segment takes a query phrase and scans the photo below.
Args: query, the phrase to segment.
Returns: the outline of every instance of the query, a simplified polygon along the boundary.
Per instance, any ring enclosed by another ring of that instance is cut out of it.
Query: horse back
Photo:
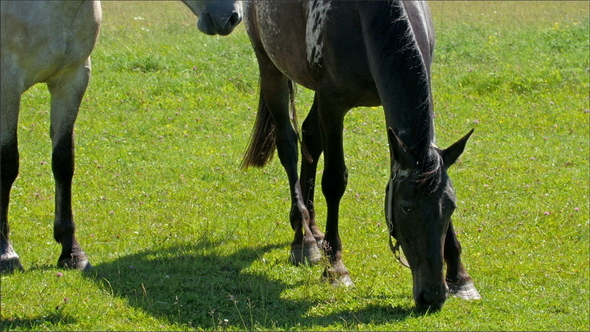
[[[348,107],[384,105],[388,108],[399,106],[400,97],[388,98],[392,90],[397,90],[400,95],[406,94],[403,86],[409,79],[422,90],[427,90],[425,95],[429,95],[429,85],[416,78],[422,76],[428,80],[434,42],[434,34],[428,8],[425,3],[401,1],[346,1],[311,0],[307,1],[249,1],[247,5],[246,26],[258,57],[267,59],[287,77],[312,90],[328,89],[343,97]],[[416,109],[416,105],[400,105],[408,109]],[[394,103],[386,99],[395,99]]]

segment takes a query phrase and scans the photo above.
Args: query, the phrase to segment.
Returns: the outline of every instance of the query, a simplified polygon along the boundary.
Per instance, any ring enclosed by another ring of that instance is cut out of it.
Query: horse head
[[[417,153],[404,144],[391,128],[388,132],[392,166],[392,176],[387,186],[385,206],[387,222],[390,234],[401,247],[411,269],[413,280],[413,295],[417,307],[433,310],[439,310],[445,302],[449,292],[444,273],[444,244],[452,214],[456,206],[456,197],[447,170],[460,156],[473,130],[447,149],[442,150],[431,144],[423,151]]]
[[[233,30],[242,20],[242,13],[243,13],[241,1],[225,0],[221,1],[199,0],[194,1],[182,0],[192,11],[199,18],[197,26],[200,31],[206,34],[213,35],[218,34],[224,36],[230,34]]]

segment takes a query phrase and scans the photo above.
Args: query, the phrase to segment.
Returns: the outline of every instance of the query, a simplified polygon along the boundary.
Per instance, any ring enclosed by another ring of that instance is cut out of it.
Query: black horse
[[[439,310],[450,293],[466,299],[481,298],[460,260],[461,249],[450,218],[457,202],[447,171],[462,153],[471,132],[444,151],[435,146],[430,70],[434,45],[434,32],[429,10],[424,2],[396,1],[340,1],[318,0],[288,1],[246,1],[245,14],[247,30],[258,60],[261,80],[259,107],[254,132],[243,165],[262,167],[270,160],[276,147],[289,179],[292,203],[290,219],[295,235],[291,250],[291,259],[296,264],[305,262],[316,263],[321,259],[320,248],[328,256],[330,264],[323,275],[334,284],[352,285],[352,281],[342,259],[342,246],[338,230],[339,203],[346,187],[348,174],[343,153],[343,122],[345,114],[353,107],[383,105],[391,155],[391,177],[386,190],[386,213],[390,234],[399,244],[391,247],[395,252],[400,244],[412,270],[414,299],[418,307]],[[315,91],[312,108],[302,127],[302,155],[301,182],[297,175],[298,151],[298,137],[293,106],[293,81]],[[327,220],[325,236],[317,227],[313,202],[315,178],[318,159],[323,151],[325,166],[322,178],[322,190],[327,202]],[[443,269],[445,261],[447,266],[446,276]]]

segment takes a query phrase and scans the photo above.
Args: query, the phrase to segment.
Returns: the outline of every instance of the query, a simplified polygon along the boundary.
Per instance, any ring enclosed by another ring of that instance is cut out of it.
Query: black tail
[[[259,105],[256,117],[256,120],[249,145],[243,159],[240,167],[245,168],[252,166],[262,168],[272,159],[276,146],[276,138],[275,125],[270,112],[263,97],[262,92],[259,95]]]
[[[262,168],[273,158],[276,147],[276,135],[275,124],[269,109],[261,92],[259,98],[259,104],[256,119],[251,139],[241,164],[242,169],[252,166]],[[293,82],[288,80],[291,118],[292,124],[296,132],[298,129],[294,99],[295,90]]]

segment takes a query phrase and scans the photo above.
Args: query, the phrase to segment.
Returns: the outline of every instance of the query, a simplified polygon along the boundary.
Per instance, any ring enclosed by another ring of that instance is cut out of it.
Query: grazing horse
[[[466,299],[481,298],[460,259],[461,247],[454,232],[451,217],[457,201],[447,171],[463,151],[471,132],[447,149],[442,150],[435,146],[430,70],[434,44],[434,33],[428,5],[422,2],[400,1],[341,1],[319,0],[287,1],[253,1],[247,1],[244,9],[246,27],[258,61],[260,73],[260,95],[256,123],[242,166],[262,167],[270,160],[276,148],[289,180],[292,206],[289,220],[295,233],[291,248],[291,260],[296,264],[305,262],[316,263],[321,259],[321,248],[330,262],[322,275],[334,284],[353,285],[342,259],[342,246],[338,228],[339,203],[346,187],[348,175],[343,152],[343,123],[345,114],[353,107],[383,105],[391,159],[391,176],[386,189],[386,216],[390,234],[398,245],[389,244],[394,252],[402,248],[412,272],[414,300],[418,307],[439,310],[450,292]],[[298,139],[293,105],[293,81],[315,91],[312,107],[302,126],[302,151],[301,180],[297,177]],[[323,151],[325,166],[321,182],[327,206],[327,220],[325,236],[317,226],[313,200],[317,162]],[[443,271],[445,261],[447,265],[446,276]]]
[[[2,1],[0,9],[1,15],[1,84],[0,121],[1,155],[0,272],[10,272],[23,267],[9,240],[8,210],[10,190],[18,174],[19,156],[17,145],[17,124],[21,94],[33,85],[42,82],[47,84],[51,97],[51,110],[52,170],[56,182],[54,236],[63,248],[58,260],[58,266],[84,270],[91,267],[87,257],[75,237],[75,227],[71,205],[71,191],[74,163],[73,130],[79,107],[88,83],[91,67],[89,57],[97,39],[102,15],[100,1]],[[241,3],[222,1],[183,1],[199,18],[198,28],[204,33],[228,35],[241,20]]]

